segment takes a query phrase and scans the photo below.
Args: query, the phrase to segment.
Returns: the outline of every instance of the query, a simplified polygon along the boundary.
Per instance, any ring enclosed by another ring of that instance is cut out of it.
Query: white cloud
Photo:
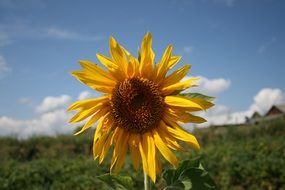
[[[95,41],[103,39],[102,36],[88,36],[82,35],[78,33],[64,29],[60,29],[55,27],[50,27],[52,28],[47,28],[45,32],[46,34],[46,36],[59,39],[76,40],[95,40]]]
[[[0,55],[0,78],[4,77],[4,75],[5,77],[7,73],[11,72],[11,68],[9,68],[6,61],[4,57]]]
[[[81,126],[84,122],[80,122],[76,124],[69,124],[68,121],[74,114],[66,111],[67,104],[71,103],[71,97],[67,95],[63,95],[56,97],[52,96],[48,96],[44,98],[40,105],[37,106],[36,109],[40,114],[35,118],[29,119],[18,119],[5,116],[0,116],[0,136],[6,136],[11,135],[20,138],[27,138],[34,135],[43,135],[54,136],[60,134],[72,133],[77,126]],[[92,97],[91,93],[86,92],[88,91],[82,91],[78,96],[78,98],[83,98]],[[25,104],[29,104],[33,101],[29,98],[20,98],[19,103]]]
[[[7,117],[6,116],[0,117],[0,126],[1,136],[5,136],[10,135],[15,136],[21,138],[26,138],[35,135],[44,135],[53,136],[59,134],[66,133],[70,133],[74,131],[75,127],[67,123],[68,119],[70,118],[70,114],[66,113],[67,112],[63,109],[59,109],[46,113],[42,114],[39,118],[28,120],[19,120]]]
[[[9,44],[13,41],[13,42],[17,42],[17,39],[33,38],[50,38],[62,40],[68,40],[89,41],[98,41],[104,39],[104,37],[99,35],[88,35],[79,33],[75,31],[71,31],[67,29],[58,27],[49,26],[45,27],[41,27],[33,25],[29,20],[17,20],[16,22],[7,24],[0,24],[0,46],[3,46]]]
[[[0,117],[0,127],[1,135],[5,136],[6,135],[17,135],[20,131],[19,125],[20,127],[21,125],[21,121],[17,120],[15,120],[11,118],[5,116],[1,116],[3,117]]]
[[[47,30],[47,35],[53,37],[61,39],[78,39],[80,36],[76,33],[70,31],[57,29],[58,28],[50,28],[48,29]]]
[[[207,127],[213,125],[232,124],[237,123],[241,123],[245,121],[245,116],[249,113],[245,112],[238,112],[232,113],[230,108],[224,105],[218,104],[217,104],[206,112],[199,112],[196,114],[208,120],[205,123],[196,125],[196,126],[201,127]],[[199,79],[196,83],[199,87],[191,88],[191,92],[196,92],[212,96],[215,96],[229,88],[232,82],[228,79],[222,78],[217,78],[211,79],[204,77],[200,76],[200,81]],[[189,76],[187,76],[182,80],[185,80],[189,78]]]
[[[236,112],[218,115],[208,116],[207,113],[204,117],[208,121],[202,124],[198,125],[198,127],[205,127],[215,125],[224,125],[229,124],[227,125],[234,124],[241,124],[245,122],[246,121],[246,117],[248,117],[253,113],[249,111],[242,111],[240,112]]]
[[[23,122],[24,126],[24,130],[20,132],[20,136],[25,137],[23,138],[28,137],[32,135],[46,135],[53,136],[59,134],[71,132],[75,129],[67,123],[67,122],[70,117],[70,116],[66,111],[65,109],[59,109],[49,112],[45,113],[38,118],[39,119],[30,120]]]
[[[259,91],[255,97],[254,95],[254,103],[250,106],[250,110],[253,111],[257,111],[262,114],[265,114],[272,105],[276,104],[280,104],[285,102],[285,95],[280,89],[276,88],[275,89],[269,88],[264,88]]]
[[[213,108],[206,112],[205,112],[198,114],[208,120],[206,122],[202,124],[198,125],[198,127],[206,127],[212,125],[236,124],[240,124],[245,122],[245,118],[247,117],[251,117],[254,112],[257,111],[261,114],[263,115],[264,114],[269,110],[272,105],[285,103],[285,94],[280,89],[276,88],[275,89],[269,88],[263,88],[255,95],[253,99],[253,103],[249,106],[248,110],[237,112],[231,112],[231,111],[227,106],[221,105],[215,105]]]
[[[206,122],[195,126],[200,127],[206,127],[216,125],[220,125],[241,124],[245,122],[246,121],[246,117],[250,117],[251,116],[253,112],[250,110],[234,112],[232,112],[230,108],[224,105],[218,104],[206,112],[200,112],[196,115],[198,115],[206,119],[208,121]]]
[[[81,125],[81,123],[74,125],[68,124],[68,120],[70,119],[73,114],[66,112],[66,108],[63,107],[70,103],[71,97],[67,95],[62,95],[57,97],[47,96],[49,97],[44,98],[42,102],[37,108],[40,114],[37,118],[22,120],[4,116],[0,117],[0,135],[3,136],[8,135],[12,135],[16,136],[20,138],[25,138],[29,137],[33,135],[46,135],[53,136],[58,134],[67,133],[71,133],[75,130],[75,126]],[[245,122],[245,117],[250,117],[255,110],[259,111],[263,113],[269,109],[271,105],[285,102],[285,97],[284,93],[279,89],[263,88],[254,96],[252,105],[250,106],[248,110],[236,112],[232,112],[230,108],[224,105],[218,104],[206,112],[200,112],[196,114],[205,118],[207,122],[196,126],[200,127],[206,127],[212,125],[237,124]],[[83,91],[76,97],[80,100],[92,97],[88,91]],[[23,99],[23,103],[30,100]]]
[[[209,79],[205,77],[200,76],[200,81],[199,79],[196,83],[198,86],[199,87],[191,88],[191,92],[197,92],[206,94],[211,95],[216,95],[224,91],[230,87],[231,83],[229,79],[219,78]],[[188,75],[185,79],[189,78]]]
[[[88,91],[84,91],[80,93],[77,99],[80,100],[88,99],[92,97],[93,97],[91,93]]]
[[[70,103],[71,97],[67,95],[62,95],[58,97],[49,96],[44,98],[44,99],[40,105],[36,107],[36,111],[40,113],[48,112],[56,109],[61,108],[65,106],[69,103]]]
[[[229,109],[227,106],[219,104],[218,104],[216,105],[212,108],[206,112],[204,112],[207,116],[211,116],[222,115],[226,115],[231,113],[230,107]]]
[[[25,98],[21,98],[17,101],[21,104],[26,105],[32,105],[33,104],[33,100],[30,98],[29,98],[23,97]]]

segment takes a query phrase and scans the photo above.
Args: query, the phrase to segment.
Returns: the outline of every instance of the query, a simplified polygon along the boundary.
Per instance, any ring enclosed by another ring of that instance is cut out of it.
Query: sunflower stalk
[[[144,190],[151,190],[151,184],[150,179],[147,174],[148,173],[144,172]]]

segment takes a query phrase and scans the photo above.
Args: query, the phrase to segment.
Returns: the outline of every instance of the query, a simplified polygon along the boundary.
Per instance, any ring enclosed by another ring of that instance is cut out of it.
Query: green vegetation
[[[202,149],[198,152],[191,151],[177,155],[182,159],[200,156],[204,167],[214,179],[220,189],[234,189],[238,190],[247,189],[268,189],[273,190],[285,189],[285,122],[283,118],[278,120],[265,122],[254,126],[233,126],[215,127],[196,130],[195,134],[201,143]],[[96,177],[109,171],[109,156],[104,164],[100,165],[92,159],[92,134],[85,134],[77,137],[71,136],[58,136],[57,138],[47,137],[34,137],[27,140],[18,140],[14,138],[0,138],[0,189],[15,190],[19,189],[23,190],[50,189],[109,189],[105,184]],[[133,169],[128,158],[127,162],[121,174],[132,176],[134,189],[142,189],[143,185],[143,176],[142,171],[136,172]],[[157,187],[160,187],[162,182],[159,179]]]
[[[202,162],[207,169],[212,175],[215,181],[221,189],[277,189],[285,189],[285,143],[284,139],[285,135],[285,121],[283,119],[269,122],[265,122],[255,126],[227,126],[223,127],[206,129],[197,131],[196,135],[204,147],[201,152],[203,160]]]

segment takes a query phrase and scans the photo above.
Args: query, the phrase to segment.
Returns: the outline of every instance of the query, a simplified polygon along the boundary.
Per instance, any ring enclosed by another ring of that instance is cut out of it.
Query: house
[[[271,108],[267,111],[265,115],[261,115],[257,112],[254,112],[252,116],[248,118],[247,116],[246,119],[246,124],[257,124],[263,121],[274,119],[281,117],[284,117],[285,119],[285,104],[281,105],[275,105],[271,106]]]
[[[273,105],[268,111],[265,115],[264,117],[269,118],[267,119],[271,119],[279,117],[285,117],[285,104],[281,105]]]
[[[246,123],[251,124],[257,124],[264,118],[256,111],[255,111],[250,118],[246,117]]]

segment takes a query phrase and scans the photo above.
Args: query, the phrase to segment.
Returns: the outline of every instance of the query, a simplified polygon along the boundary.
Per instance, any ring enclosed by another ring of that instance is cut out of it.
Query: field
[[[275,121],[261,123],[257,125],[249,126],[233,126],[213,127],[205,129],[197,129],[194,132],[202,146],[201,150],[197,152],[193,151],[182,153],[178,155],[181,159],[186,159],[200,156],[203,164],[206,169],[211,175],[220,189],[231,189],[235,190],[250,189],[264,189],[273,190],[285,189],[285,122],[283,118]],[[25,140],[20,140],[10,137],[0,138],[0,189],[14,190],[67,189],[110,189],[103,183],[96,176],[104,174],[109,171],[109,159],[101,165],[92,159],[92,153],[91,149],[92,141],[92,134],[84,134],[78,137],[69,135],[54,137],[35,137]],[[128,158],[121,175],[130,175],[133,180],[133,189],[143,189],[143,180],[142,171],[135,172],[132,167]],[[165,168],[170,167],[165,164]]]

